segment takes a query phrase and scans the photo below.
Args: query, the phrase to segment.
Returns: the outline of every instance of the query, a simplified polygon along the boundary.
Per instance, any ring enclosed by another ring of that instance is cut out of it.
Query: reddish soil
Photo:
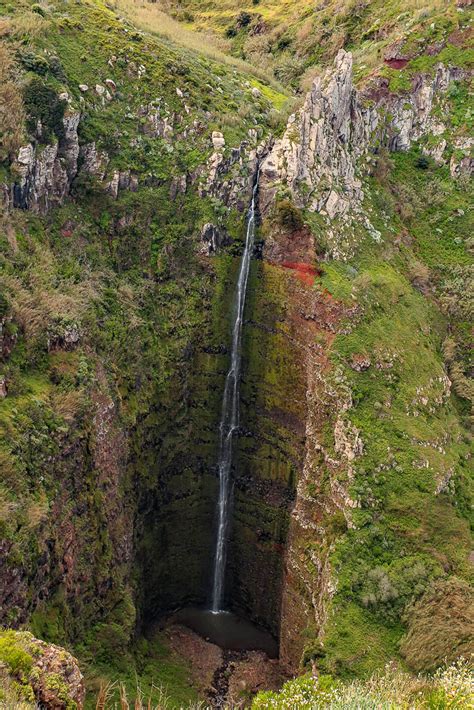
[[[384,63],[391,68],[400,70],[404,68],[408,63],[408,59],[404,58],[390,58],[384,60]]]
[[[280,265],[283,267],[294,271],[296,276],[302,281],[309,286],[313,286],[315,277],[318,273],[317,269],[309,264],[300,262],[293,262],[285,261]]]
[[[221,649],[215,645],[208,642],[197,634],[183,626],[177,625],[173,625],[165,629],[164,633],[168,647],[179,657],[188,662],[190,666],[191,680],[192,685],[201,693],[207,693],[212,684],[214,675],[216,671],[223,663],[223,653]]]
[[[306,226],[291,232],[285,232],[284,230],[275,228],[271,235],[267,239],[265,245],[265,260],[274,263],[280,264],[284,261],[297,263],[302,262],[306,263],[313,260],[315,251],[314,237]]]

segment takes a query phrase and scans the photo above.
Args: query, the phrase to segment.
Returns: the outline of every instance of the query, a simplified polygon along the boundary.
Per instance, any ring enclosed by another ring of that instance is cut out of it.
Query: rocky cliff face
[[[13,65],[12,89],[24,105],[22,142],[2,162],[2,223],[8,238],[2,245],[2,292],[0,317],[2,472],[2,515],[0,617],[12,627],[30,622],[36,633],[62,641],[76,639],[96,623],[120,623],[124,641],[142,619],[182,604],[206,602],[212,543],[212,526],[217,480],[215,465],[216,437],[226,357],[228,314],[236,261],[223,253],[231,244],[237,254],[270,103],[259,94],[254,97],[240,76],[224,69],[215,75],[205,60],[138,33],[102,3],[64,8],[55,2],[48,9],[48,35],[43,44],[32,37],[25,66],[18,61],[15,48],[5,41]],[[238,127],[230,120],[236,104],[244,95],[251,109]],[[28,11],[22,4],[9,9],[8,26]],[[16,259],[28,262],[19,276]],[[42,14],[32,18],[44,29]]]
[[[262,165],[262,202],[264,212],[282,186],[288,189],[296,205],[321,214],[326,220],[333,256],[339,256],[350,251],[338,231],[351,230],[351,220],[361,221],[376,241],[379,237],[363,207],[363,179],[367,174],[372,155],[384,147],[394,151],[407,151],[413,143],[428,136],[437,140],[424,150],[441,163],[446,161],[444,154],[447,144],[446,136],[447,127],[435,109],[441,105],[443,98],[452,82],[462,78],[463,71],[438,65],[434,76],[418,76],[413,82],[412,91],[402,95],[391,94],[382,78],[365,93],[358,92],[353,85],[351,54],[341,49],[335,60],[334,68],[315,80],[302,108],[290,117],[283,139],[277,141]],[[462,146],[463,157],[449,157],[452,175],[473,174],[474,164],[469,155],[470,139],[460,138],[454,140],[456,145]],[[333,230],[332,222],[338,219],[338,230]]]
[[[2,527],[0,604],[1,620],[12,625],[31,623],[36,633],[66,641],[87,638],[92,654],[110,661],[124,653],[136,628],[177,605],[206,603],[209,586],[217,479],[217,436],[224,379],[228,367],[229,315],[249,193],[261,163],[260,206],[262,217],[252,269],[244,335],[242,409],[234,471],[234,518],[228,568],[228,603],[267,627],[280,639],[282,661],[291,669],[322,656],[320,645],[329,634],[327,672],[364,673],[397,653],[405,607],[439,575],[464,573],[463,469],[467,454],[440,354],[440,322],[428,267],[446,262],[454,294],[446,290],[447,317],[465,302],[459,291],[467,261],[460,245],[468,218],[466,205],[449,183],[473,171],[468,139],[441,114],[462,71],[440,65],[431,76],[419,74],[404,95],[391,93],[383,77],[362,93],[353,87],[351,55],[341,49],[331,70],[317,80],[280,140],[268,137],[269,101],[235,73],[187,57],[129,28],[109,10],[68,3],[69,20],[51,10],[55,41],[67,71],[73,48],[81,62],[71,67],[65,113],[57,136],[48,142],[39,122],[4,176],[6,299],[0,301],[2,467],[6,486],[0,509]],[[400,203],[412,199],[411,223],[395,206],[390,181],[371,183],[379,160],[386,150],[407,159],[398,163],[397,186],[412,181],[414,194],[394,192]],[[427,186],[414,162],[428,154],[441,170]],[[432,224],[417,194],[428,190],[444,221]],[[241,125],[235,126],[235,107],[245,104]],[[463,346],[447,343],[452,363]],[[95,54],[99,29],[105,56]],[[47,77],[55,92],[61,90],[55,75]],[[371,633],[371,651],[362,647]]]
[[[300,111],[289,118],[287,129],[263,161],[261,171],[261,209],[267,220],[264,259],[312,286],[314,272],[314,244],[305,246],[298,228],[287,226],[280,236],[275,219],[275,204],[287,198],[307,215],[318,214],[317,231],[325,235],[326,257],[349,260],[360,247],[363,233],[371,244],[379,244],[384,236],[373,224],[373,204],[366,197],[368,176],[382,151],[405,152],[416,144],[439,165],[447,165],[452,178],[472,174],[473,163],[469,153],[469,140],[453,131],[445,101],[450,88],[465,75],[460,70],[439,65],[432,76],[416,76],[410,92],[399,95],[389,92],[383,78],[362,94],[353,87],[351,54],[340,50],[333,69],[315,81]],[[282,661],[294,669],[300,660],[308,633],[323,639],[338,581],[331,560],[343,530],[354,529],[353,513],[365,503],[353,495],[356,467],[365,452],[364,434],[351,422],[352,394],[342,370],[333,371],[330,357],[334,339],[350,334],[364,316],[364,307],[359,307],[353,292],[353,308],[322,291],[312,291],[300,283],[298,294],[292,289],[286,293],[287,307],[280,320],[293,332],[291,324],[298,323],[291,343],[298,343],[298,355],[294,354],[305,394],[299,423],[304,424],[305,455],[297,461],[297,486],[286,539],[280,615],[280,649]],[[372,364],[366,353],[355,354],[349,367],[363,374]],[[453,145],[464,145],[464,155],[452,150]],[[291,303],[299,304],[291,317]],[[381,361],[376,366],[382,370],[387,366]],[[271,460],[279,459],[275,451]]]
[[[41,145],[30,143],[20,149],[17,158],[12,167],[13,171],[17,176],[14,184],[4,190],[9,206],[25,209],[44,214],[52,207],[60,205],[69,193],[71,184],[78,171],[79,144],[78,129],[81,113],[72,111],[63,118],[64,131],[62,137],[56,142],[51,145]]]

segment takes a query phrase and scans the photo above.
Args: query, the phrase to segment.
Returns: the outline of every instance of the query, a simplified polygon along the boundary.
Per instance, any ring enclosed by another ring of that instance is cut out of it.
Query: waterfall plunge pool
[[[223,649],[238,651],[239,650],[260,650],[265,652],[269,658],[278,658],[278,644],[271,634],[247,620],[229,611],[214,611],[207,609],[189,607],[176,612],[172,617],[172,621],[184,625],[208,641],[217,645]]]

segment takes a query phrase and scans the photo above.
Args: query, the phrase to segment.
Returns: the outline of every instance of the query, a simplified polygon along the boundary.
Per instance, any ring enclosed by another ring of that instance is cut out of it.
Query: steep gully
[[[264,258],[253,262],[246,297],[246,324],[242,336],[243,370],[240,386],[240,418],[237,435],[231,437],[232,525],[226,532],[226,607],[270,630],[279,643],[279,657],[287,667],[296,667],[301,657],[308,623],[317,631],[324,627],[332,587],[328,540],[323,522],[330,514],[350,511],[352,502],[338,480],[351,470],[351,461],[360,449],[357,432],[345,431],[340,413],[350,406],[343,393],[334,390],[321,374],[327,369],[326,351],[345,318],[353,316],[326,293],[312,289],[315,247],[313,236],[304,229],[292,235],[273,227],[266,236]],[[406,149],[421,136],[441,130],[431,109],[460,71],[439,66],[434,77],[419,77],[414,85],[409,110],[406,96],[393,95],[382,85],[371,103],[352,86],[352,56],[342,50],[336,57],[335,68],[315,81],[302,109],[289,119],[287,132],[261,158],[258,211],[267,215],[282,184],[288,189],[296,206],[320,213],[326,222],[329,254],[345,258],[353,250],[352,222],[360,222],[377,241],[378,237],[363,208],[363,186],[358,173],[365,173],[372,146],[379,142],[393,150]],[[171,609],[205,605],[214,574],[210,562],[216,491],[215,460],[220,447],[218,421],[223,415],[222,393],[229,368],[225,346],[232,309],[226,297],[220,298],[211,327],[220,348],[214,352],[197,353],[189,411],[193,418],[192,451],[184,434],[190,429],[175,426],[167,444],[146,449],[157,453],[150,470],[156,470],[161,489],[149,493],[141,519],[144,543],[139,549],[142,586],[142,618],[155,618]],[[210,161],[220,165],[210,176],[211,194],[234,195],[224,177],[233,167],[218,153]],[[334,429],[335,452],[322,446],[328,425]],[[235,273],[224,282],[231,294],[238,277]],[[214,621],[227,619],[225,614],[214,614]],[[334,230],[332,220],[341,219],[340,228]],[[238,180],[238,194],[246,192]],[[189,453],[183,468],[183,451]]]

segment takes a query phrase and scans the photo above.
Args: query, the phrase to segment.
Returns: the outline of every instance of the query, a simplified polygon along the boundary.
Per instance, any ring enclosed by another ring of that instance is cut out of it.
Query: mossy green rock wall
[[[261,261],[254,261],[249,286],[243,345],[243,373],[241,391],[241,424],[234,465],[234,507],[229,560],[229,586],[233,605],[272,631],[275,635],[279,635],[281,596],[286,542],[290,514],[304,451],[305,409],[305,367],[297,367],[300,356],[292,331],[291,312],[293,307],[292,296],[284,270]]]

